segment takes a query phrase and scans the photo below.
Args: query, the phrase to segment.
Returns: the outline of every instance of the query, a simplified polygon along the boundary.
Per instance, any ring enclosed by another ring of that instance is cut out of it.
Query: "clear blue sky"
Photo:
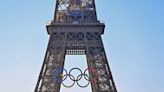
[[[103,21],[106,25],[105,34],[103,35],[103,39],[108,59],[118,91],[119,92],[164,92],[164,0],[96,0],[96,4],[97,8],[98,18]],[[0,92],[33,92],[35,87],[44,57],[47,45],[48,40],[48,36],[45,28],[46,22],[52,20],[54,12],[55,0],[1,0],[0,3]],[[72,57],[67,59],[67,61],[75,62],[79,62],[79,58],[73,59]],[[73,92],[65,89],[61,92]],[[81,90],[78,88],[74,88],[75,92]],[[82,92],[88,92],[83,90]]]

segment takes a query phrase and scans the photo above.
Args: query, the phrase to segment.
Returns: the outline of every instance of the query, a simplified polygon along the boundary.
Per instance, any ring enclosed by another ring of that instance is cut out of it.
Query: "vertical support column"
[[[59,67],[62,68],[64,67],[65,53],[65,46],[62,44],[65,43],[65,37],[64,33],[56,33],[51,35],[50,34],[50,39],[47,51],[47,53],[45,57],[44,63],[42,67],[41,74],[40,72],[39,78],[36,89],[35,88],[35,92],[60,92],[60,88],[61,82],[58,81],[54,79],[54,75],[55,69]],[[60,73],[56,73],[56,76],[59,78],[62,73],[61,71]]]
[[[91,80],[92,91],[95,92],[117,92],[116,89],[112,76],[111,71],[109,67],[105,52],[101,37],[101,35],[97,32],[88,32],[87,34],[86,32],[87,48],[87,57],[88,67],[90,68],[94,68],[96,70],[96,74],[90,71],[89,70],[91,77],[97,77],[97,81],[96,82],[92,82]]]

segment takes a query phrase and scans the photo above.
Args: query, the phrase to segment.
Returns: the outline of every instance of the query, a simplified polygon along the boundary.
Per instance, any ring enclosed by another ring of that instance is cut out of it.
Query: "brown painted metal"
[[[97,18],[94,0],[56,0],[56,6],[54,19],[50,24],[45,27],[47,27],[47,31],[50,36],[48,46],[43,64],[41,70],[36,87],[34,92],[60,92],[60,89],[61,83],[54,80],[54,72],[57,67],[64,67],[65,55],[69,54],[70,55],[85,55],[87,56],[87,60],[88,68],[95,67],[98,74],[97,82],[91,82],[92,92],[117,92],[111,72],[107,59],[101,36],[104,32],[104,29],[105,25],[97,20]],[[68,6],[62,10],[60,9],[61,5]],[[90,74],[94,77],[93,73],[89,71]],[[61,73],[56,75],[58,76],[62,74],[62,71]]]

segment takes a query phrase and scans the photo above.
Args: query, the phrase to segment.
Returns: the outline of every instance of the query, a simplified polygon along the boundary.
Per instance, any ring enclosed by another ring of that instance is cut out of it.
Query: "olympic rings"
[[[87,87],[90,83],[91,82],[95,83],[97,81],[98,75],[96,69],[94,67],[88,68],[84,71],[84,74],[81,69],[77,68],[72,68],[69,72],[69,74],[66,69],[62,68],[58,68],[60,67],[56,68],[55,72],[54,73],[54,77],[55,81],[57,81],[61,83],[62,83],[63,86],[69,88],[73,87],[75,83],[76,82],[79,87],[83,88]],[[83,76],[88,82],[86,85],[82,85],[78,82],[82,79]],[[71,82],[72,81],[74,82],[70,85],[67,85],[63,82],[68,78],[70,78]],[[71,73],[76,70],[77,70],[81,73],[76,77],[74,77]],[[63,70],[64,70],[66,74],[62,75],[59,74],[62,74]],[[87,73],[87,69],[89,73],[88,75]]]

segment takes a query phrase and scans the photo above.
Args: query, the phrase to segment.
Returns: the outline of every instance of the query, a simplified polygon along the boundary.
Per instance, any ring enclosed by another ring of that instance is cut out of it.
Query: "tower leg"
[[[117,92],[116,89],[112,76],[108,63],[105,52],[101,37],[99,33],[94,32],[94,33],[89,32],[86,34],[87,40],[87,57],[88,67],[96,70],[96,72],[90,71],[89,72],[91,73],[88,73],[92,76],[91,80],[93,78],[97,78],[97,81],[91,81],[92,92]]]
[[[60,39],[54,40],[55,36],[56,35],[52,35],[50,38],[49,44],[48,47],[45,58],[39,77],[38,82],[36,87],[35,92],[60,92],[60,88],[61,82],[55,80],[54,75],[55,69],[59,67],[62,68],[64,68],[65,52],[65,47],[60,45],[60,44],[63,41],[59,41],[61,42],[57,41],[58,40]],[[59,77],[62,73],[64,71],[60,71],[62,72],[56,73],[56,77],[57,75],[58,79]],[[58,44],[59,45],[54,45],[54,44]]]

